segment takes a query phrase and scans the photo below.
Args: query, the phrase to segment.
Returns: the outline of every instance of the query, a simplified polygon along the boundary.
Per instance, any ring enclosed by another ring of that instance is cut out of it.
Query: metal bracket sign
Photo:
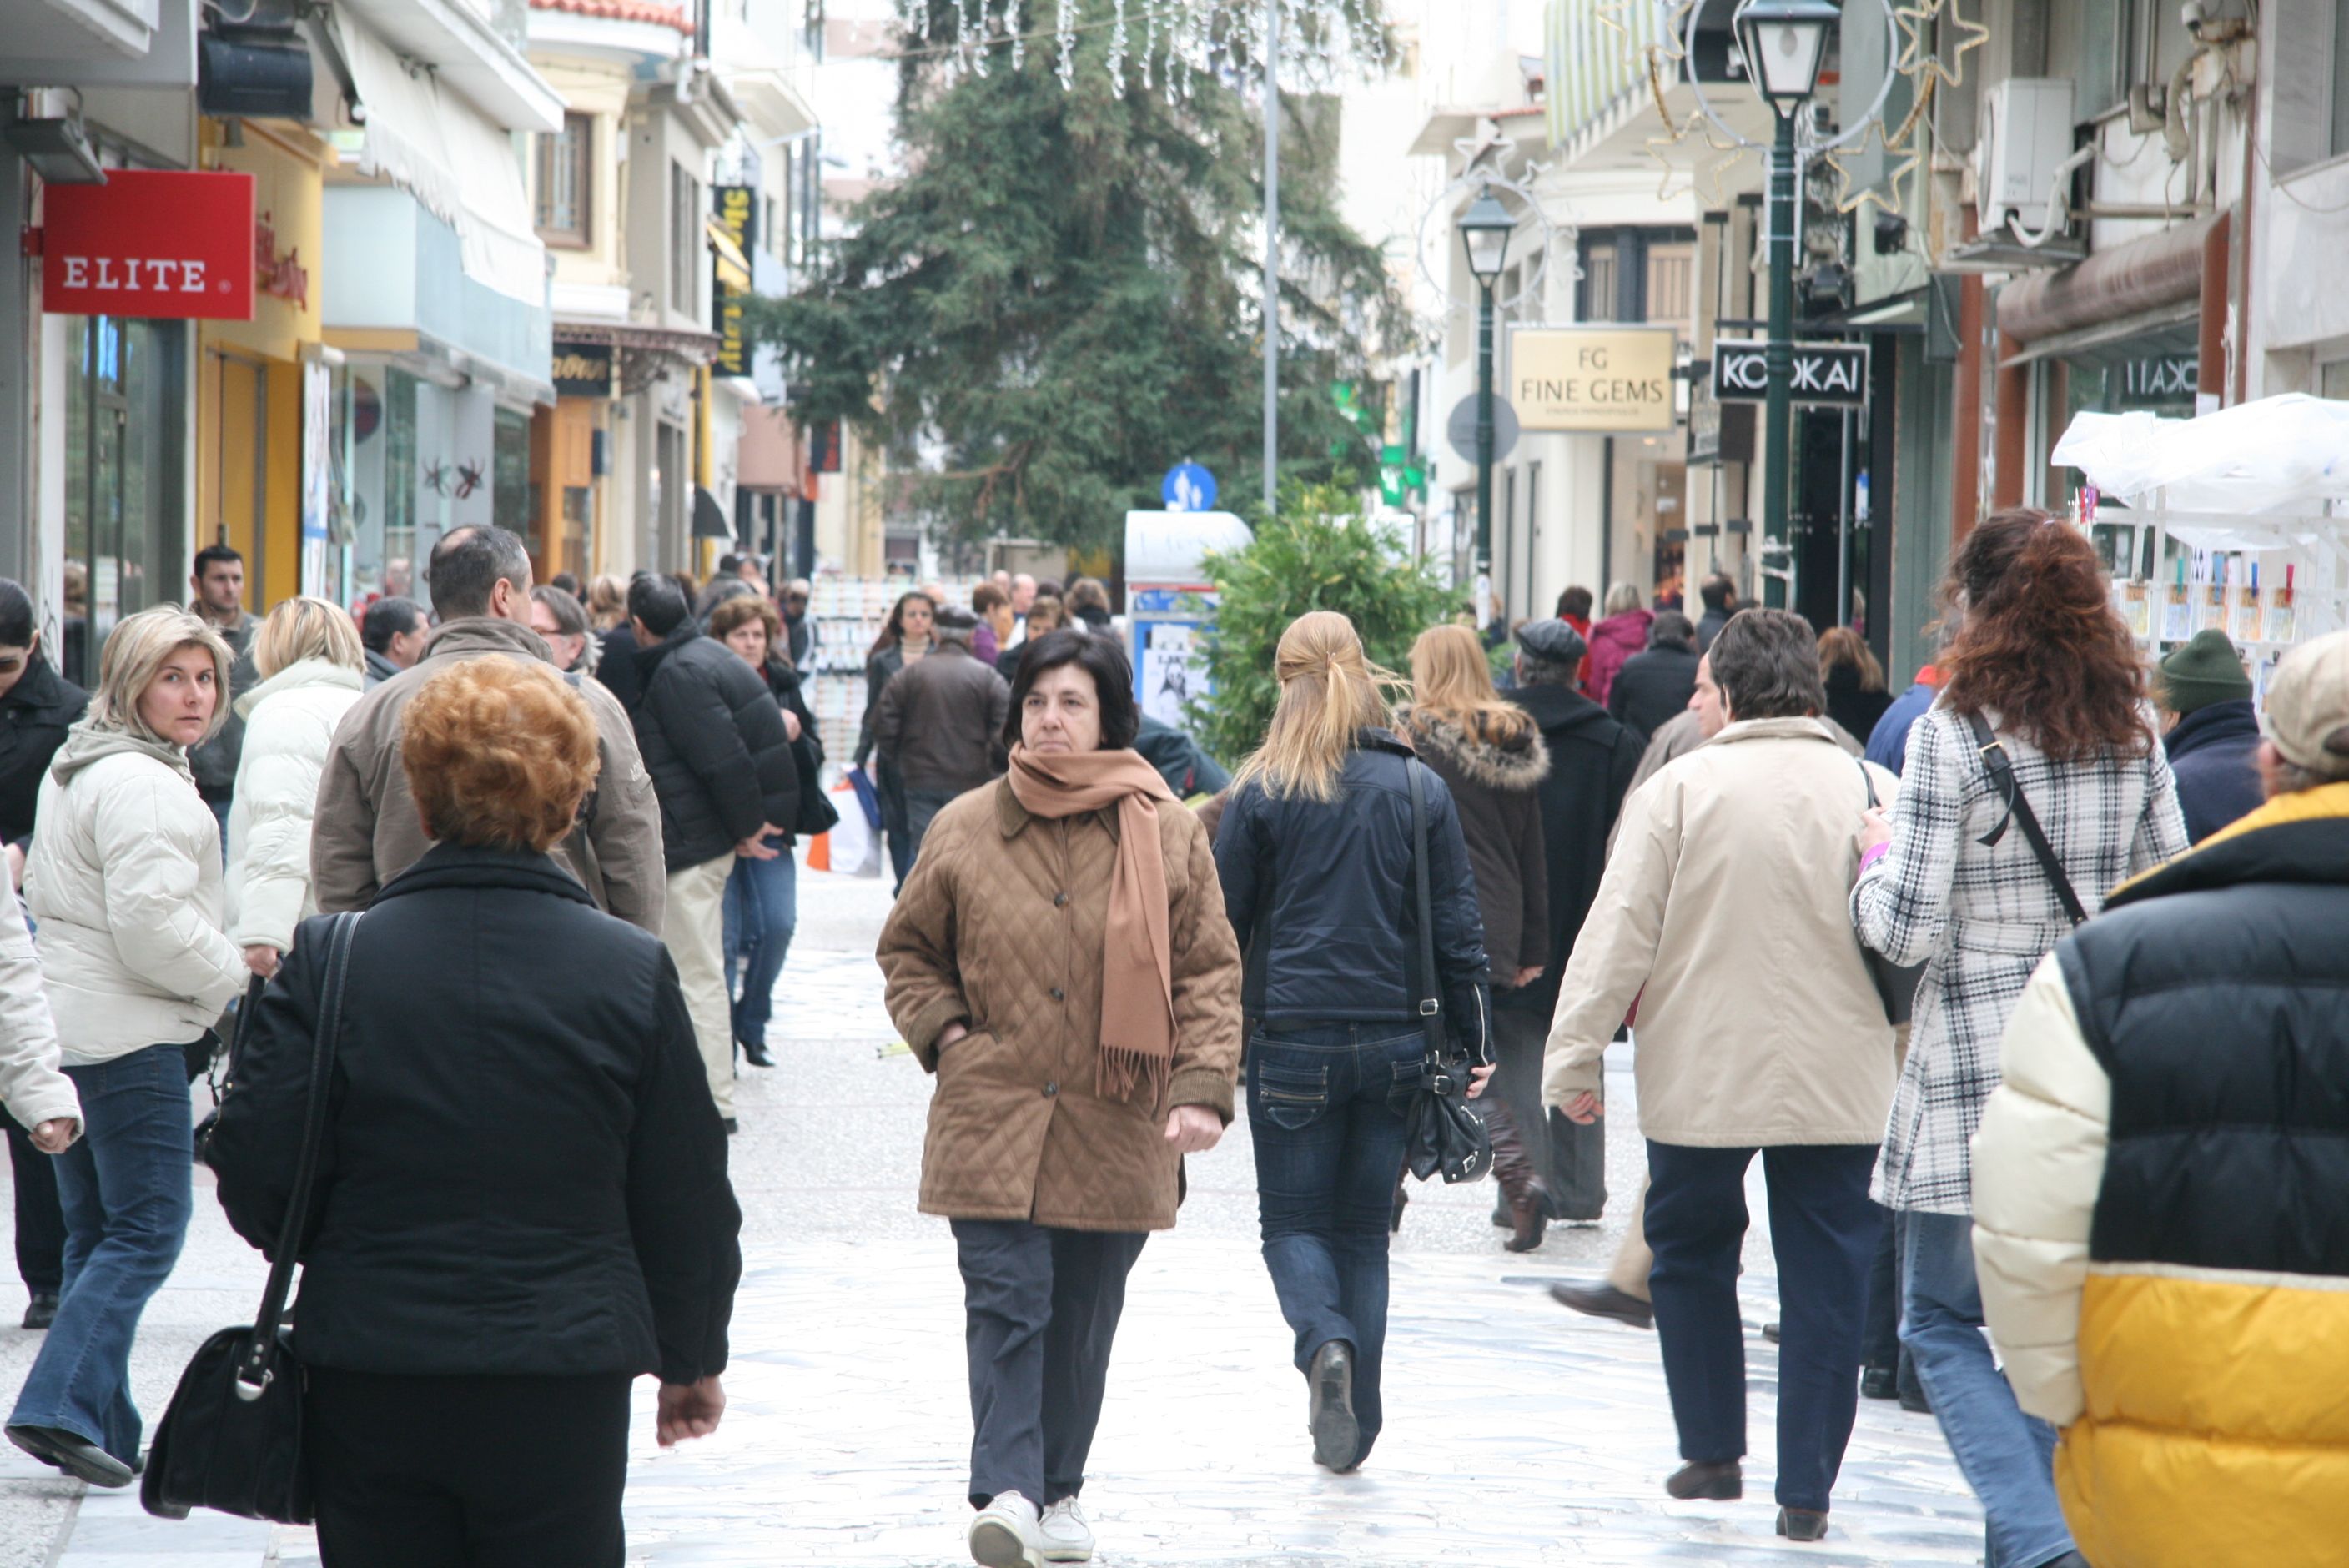
[[[1793,346],[1792,396],[1795,404],[1854,407],[1866,405],[1870,359],[1868,345],[1798,342]],[[1756,340],[1715,340],[1713,348],[1712,395],[1720,402],[1762,402],[1768,397],[1767,343]]]

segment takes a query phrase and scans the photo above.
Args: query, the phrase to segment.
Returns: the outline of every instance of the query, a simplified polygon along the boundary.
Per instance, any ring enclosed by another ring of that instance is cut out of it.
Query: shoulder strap
[[[1991,832],[1977,841],[1985,846],[1995,845],[2003,835],[2010,820],[2020,828],[2074,926],[2083,923],[2088,917],[2058,856],[2054,851],[2013,772],[2011,758],[1979,711],[1968,714],[1967,720],[1983,762],[2007,809]]]
[[[275,1375],[269,1363],[275,1353],[287,1294],[311,1204],[326,1122],[332,1069],[337,1047],[349,952],[360,913],[347,911],[333,917],[309,1080],[303,1138],[285,1218],[254,1326],[236,1373],[235,1388],[241,1398],[256,1399]]]
[[[1417,924],[1418,983],[1415,1005],[1430,1050],[1442,1054],[1445,1048],[1440,984],[1437,978],[1432,921],[1431,872],[1422,764],[1407,757],[1404,764],[1408,781],[1413,825],[1413,869]]]

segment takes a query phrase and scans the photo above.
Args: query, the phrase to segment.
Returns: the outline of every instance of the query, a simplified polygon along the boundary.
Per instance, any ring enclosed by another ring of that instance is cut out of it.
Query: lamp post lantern
[[[1468,267],[1479,288],[1476,442],[1478,464],[1475,591],[1480,636],[1490,615],[1492,542],[1492,475],[1495,434],[1494,407],[1495,356],[1495,286],[1504,268],[1516,221],[1486,185],[1458,221]]]
[[[1797,219],[1795,209],[1795,117],[1814,95],[1839,17],[1839,7],[1826,0],[1744,0],[1732,18],[1749,83],[1776,118],[1767,205],[1769,279],[1766,401],[1765,405],[1764,520],[1765,563],[1790,559],[1788,512],[1791,454],[1793,290]],[[1764,604],[1785,607],[1788,594],[1786,578],[1764,576]]]

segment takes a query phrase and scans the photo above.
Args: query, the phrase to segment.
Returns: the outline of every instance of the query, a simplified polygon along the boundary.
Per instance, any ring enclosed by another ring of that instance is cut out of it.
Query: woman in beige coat
[[[1634,998],[1644,993],[1636,1036],[1640,1112],[1651,1172],[1644,1227],[1655,1257],[1650,1287],[1685,1465],[1666,1482],[1674,1498],[1731,1500],[1742,1496],[1745,1376],[1735,1281],[1746,1217],[1744,1176],[1758,1150],[1766,1168],[1784,1326],[1778,1406],[1777,1532],[1803,1541],[1825,1536],[1829,1495],[1855,1417],[1866,1274],[1884,1222],[1866,1191],[1894,1077],[1894,1037],[1844,912],[1868,805],[1896,788],[1892,776],[1847,757],[1817,715],[1825,705],[1810,625],[1785,611],[1752,610],[1727,622],[1700,665],[1696,702],[1728,721],[1707,745],[1671,764],[1626,802],[1616,848],[1566,972],[1547,1048],[1545,1099],[1580,1122],[1597,1114],[1599,1057]]]
[[[1149,1232],[1174,1224],[1182,1155],[1211,1149],[1232,1117],[1240,1039],[1240,965],[1205,829],[1130,745],[1139,727],[1128,664],[1115,642],[1069,629],[1030,645],[1011,695],[1009,776],[959,797],[938,813],[880,939],[890,1013],[920,1062],[937,1076],[926,1140],[919,1208],[951,1220],[966,1288],[973,1419],[970,1553],[989,1568],[1090,1560],[1092,1538],[1076,1506],[1127,1277]]]

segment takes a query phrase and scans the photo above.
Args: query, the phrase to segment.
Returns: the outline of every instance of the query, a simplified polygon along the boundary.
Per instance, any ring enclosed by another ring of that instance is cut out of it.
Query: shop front
[[[245,556],[247,607],[257,610],[319,584],[303,580],[304,527],[322,528],[315,485],[305,492],[305,453],[317,451],[330,432],[318,419],[326,405],[312,389],[313,377],[325,374],[319,277],[323,250],[323,178],[333,150],[311,132],[289,122],[206,119],[201,125],[202,167],[252,177],[254,205],[252,232],[253,310],[249,321],[207,321],[196,334],[195,543],[226,543]]]
[[[94,676],[97,652],[121,616],[185,594],[190,341],[195,331],[239,325],[254,308],[254,181],[241,175],[114,168],[104,184],[52,186],[45,191],[40,242],[45,352],[60,366],[62,422],[43,435],[44,466],[55,474],[63,527],[56,646],[70,679]]]

